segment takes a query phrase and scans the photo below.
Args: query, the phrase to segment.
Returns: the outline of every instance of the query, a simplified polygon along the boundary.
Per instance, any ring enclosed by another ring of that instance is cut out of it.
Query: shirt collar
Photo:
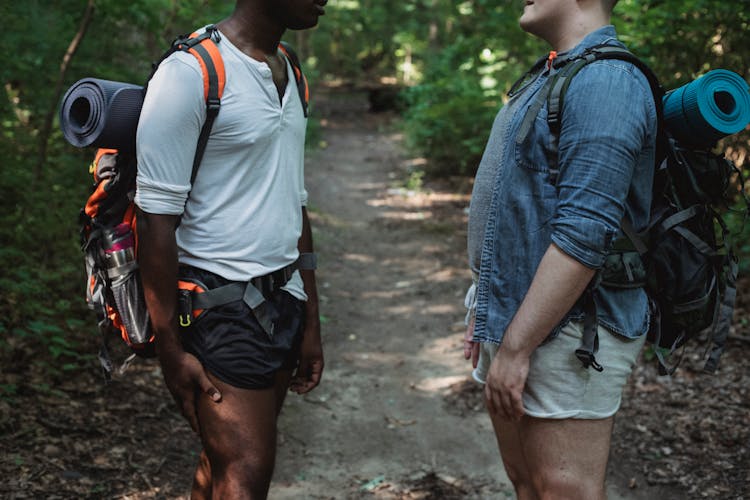
[[[619,45],[615,28],[611,25],[606,25],[586,35],[581,42],[573,48],[563,53],[558,54],[558,57],[567,56],[574,57],[583,53],[586,49],[594,46],[601,45],[614,41]]]

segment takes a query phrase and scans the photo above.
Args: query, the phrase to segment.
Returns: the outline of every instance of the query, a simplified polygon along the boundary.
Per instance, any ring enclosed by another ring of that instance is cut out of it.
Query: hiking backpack
[[[670,364],[666,359],[689,340],[706,333],[709,344],[704,371],[715,372],[730,329],[735,300],[738,265],[729,230],[721,214],[732,201],[728,192],[734,172],[738,174],[746,215],[750,206],[745,198],[741,173],[730,161],[706,148],[682,144],[673,135],[664,119],[663,100],[665,92],[650,68],[630,52],[619,46],[603,45],[588,49],[578,57],[539,60],[529,73],[543,70],[544,64],[550,64],[558,70],[546,83],[524,117],[515,141],[522,144],[542,106],[547,103],[547,120],[552,136],[550,182],[555,186],[559,175],[556,150],[562,123],[565,94],[574,76],[589,63],[604,59],[624,60],[635,65],[647,78],[655,101],[658,125],[653,195],[648,227],[637,234],[627,216],[622,222],[623,237],[615,242],[602,268],[580,300],[585,314],[583,339],[576,355],[585,367],[603,370],[594,357],[598,347],[596,311],[592,293],[596,286],[623,288],[644,287],[649,297],[651,320],[647,337],[659,362],[659,373],[673,373],[681,358]]]
[[[136,356],[151,357],[155,355],[154,341],[135,259],[137,251],[137,223],[134,201],[136,186],[137,163],[135,151],[99,148],[89,169],[94,179],[93,190],[79,216],[81,243],[84,254],[87,277],[86,298],[88,307],[95,311],[102,340],[99,358],[107,379],[111,376],[113,365],[109,353],[109,338],[118,334],[133,352],[119,368],[123,371]],[[206,118],[200,133],[192,167],[191,186],[194,182],[215,120],[219,112],[225,81],[225,68],[217,46],[221,39],[215,26],[208,26],[204,33],[178,37],[153,67],[149,81],[162,61],[177,51],[188,52],[197,58],[203,74]],[[290,62],[302,105],[304,116],[308,116],[309,89],[296,55],[288,45],[283,42],[278,47]],[[113,256],[117,253],[130,256],[130,262],[113,269]],[[191,283],[179,282],[181,287],[196,287]],[[147,84],[142,91],[147,92]]]

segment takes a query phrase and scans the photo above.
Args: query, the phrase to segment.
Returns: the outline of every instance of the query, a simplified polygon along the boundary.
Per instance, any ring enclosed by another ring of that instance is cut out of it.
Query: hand
[[[479,343],[473,341],[473,337],[475,321],[474,315],[472,314],[471,318],[464,334],[463,342],[464,358],[468,360],[471,359],[473,368],[477,367],[479,357],[480,345]]]
[[[300,352],[300,361],[295,374],[290,383],[290,390],[298,394],[304,394],[315,388],[319,383],[321,379],[324,366],[324,362],[320,332],[320,325],[319,321],[309,321],[303,334],[302,342]]]
[[[525,413],[522,401],[522,395],[528,375],[529,365],[529,357],[522,353],[514,353],[509,351],[504,343],[500,348],[493,359],[487,376],[485,388],[485,397],[490,411],[497,414],[502,418],[508,420],[520,420]]]
[[[216,403],[221,402],[221,394],[208,377],[202,365],[194,355],[184,352],[165,355],[159,355],[166,385],[182,413],[195,433],[200,434],[200,430],[196,407],[198,390],[206,394]]]

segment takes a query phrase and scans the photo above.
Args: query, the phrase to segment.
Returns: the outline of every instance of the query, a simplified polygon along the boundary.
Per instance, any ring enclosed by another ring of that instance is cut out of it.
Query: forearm
[[[314,269],[300,270],[300,274],[302,278],[305,293],[308,297],[305,308],[306,320],[308,325],[312,322],[319,324],[318,296]],[[300,253],[314,253],[312,233],[308,215],[305,207],[302,207],[302,232],[298,242],[298,249]]]
[[[585,266],[562,251],[556,245],[551,244],[542,259],[529,289],[521,305],[507,329],[503,341],[503,350],[529,356],[559,323],[572,307],[584,291],[594,275],[596,271]]]
[[[160,357],[165,353],[182,350],[178,335],[177,316],[177,271],[178,267],[177,250],[174,231],[177,220],[177,216],[170,216],[149,214],[138,210],[138,258],[145,297],[151,320],[152,327],[155,335],[157,351]]]

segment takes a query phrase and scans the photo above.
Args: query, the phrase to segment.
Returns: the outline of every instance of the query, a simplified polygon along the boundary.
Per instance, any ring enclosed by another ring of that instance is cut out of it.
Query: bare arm
[[[138,246],[138,257],[145,297],[155,337],[157,352],[167,386],[194,431],[199,432],[199,428],[196,411],[196,388],[209,395],[217,403],[221,398],[219,391],[211,383],[199,361],[193,356],[184,351],[180,342],[177,320],[177,275],[178,265],[175,232],[177,216],[150,214],[139,210],[137,222]]]
[[[137,221],[138,247],[138,259],[145,296],[156,340],[157,349],[160,357],[171,352],[182,350],[178,337],[177,316],[177,296],[176,291],[178,262],[175,238],[175,227],[179,217],[175,216],[150,214],[139,210]]]
[[[503,415],[507,419],[519,419],[524,413],[521,397],[528,373],[529,358],[534,350],[549,334],[573,306],[584,291],[596,272],[566,254],[555,245],[551,244],[542,259],[527,294],[505,333],[501,346],[492,362],[487,379],[486,393],[491,409]]]
[[[308,298],[305,304],[305,324],[302,341],[299,366],[291,385],[291,390],[300,394],[308,392],[318,385],[321,379],[324,363],[320,330],[320,324],[317,289],[314,270],[300,270],[305,292]],[[299,253],[313,253],[312,233],[306,208],[302,206],[302,232],[298,244]]]

